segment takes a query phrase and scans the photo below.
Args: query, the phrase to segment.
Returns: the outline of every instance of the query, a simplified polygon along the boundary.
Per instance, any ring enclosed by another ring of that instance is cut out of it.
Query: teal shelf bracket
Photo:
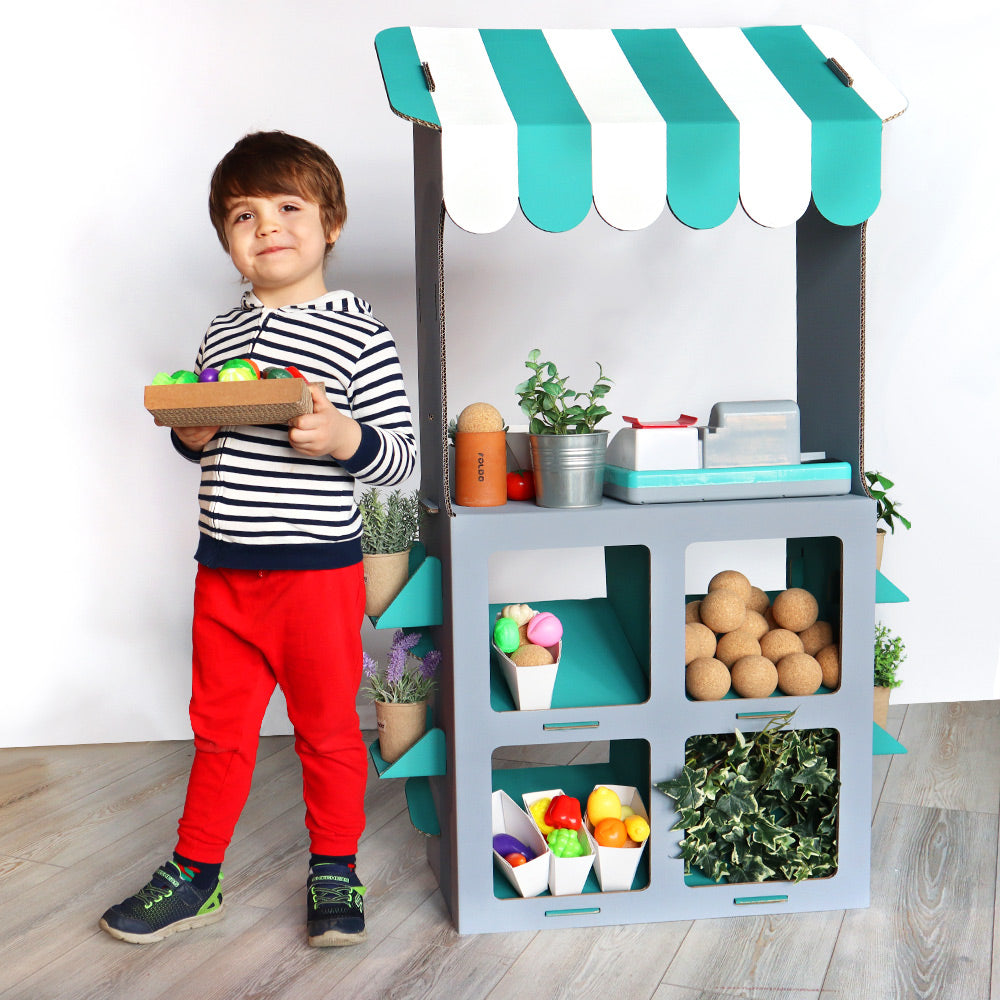
[[[877,723],[873,722],[873,755],[881,755],[904,754],[908,752],[904,746],[881,727]]]
[[[422,776],[438,776],[447,774],[444,732],[438,728],[430,728],[420,740],[396,761],[388,763],[381,756],[377,738],[369,746],[369,754],[380,778],[406,778]]]
[[[909,601],[908,596],[879,571],[876,569],[876,592],[875,599],[877,604],[896,603],[904,603]]]
[[[428,556],[422,543],[417,543],[411,552],[410,561],[410,576],[405,586],[381,616],[372,620],[376,629],[402,628],[412,631],[421,626],[425,627],[441,625],[443,620],[441,561],[436,557]]]
[[[409,777],[405,784],[404,789],[411,822],[415,829],[426,836],[433,837],[441,835],[441,829],[433,799],[428,778],[423,776]]]

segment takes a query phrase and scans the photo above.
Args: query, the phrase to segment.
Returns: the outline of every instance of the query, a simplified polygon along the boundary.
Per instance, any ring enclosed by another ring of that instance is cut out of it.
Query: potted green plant
[[[876,567],[880,570],[886,530],[894,535],[897,520],[908,531],[912,523],[899,512],[899,504],[888,496],[888,491],[894,487],[895,483],[877,471],[866,471],[864,475],[869,495],[876,501],[877,544],[876,553]]]
[[[358,502],[362,523],[362,548],[366,594],[365,614],[376,617],[381,615],[406,584],[409,572],[409,552],[419,535],[421,508],[417,492],[406,493],[398,489],[386,494],[373,486],[363,491]]]
[[[540,506],[565,508],[597,506],[601,502],[608,431],[596,429],[598,423],[611,413],[602,403],[613,383],[598,362],[599,375],[588,392],[578,392],[568,387],[568,378],[560,375],[554,362],[540,360],[541,352],[537,348],[530,351],[525,365],[532,374],[515,389],[521,409],[529,419],[529,434],[534,474],[535,502]]]
[[[694,736],[686,742],[684,767],[677,778],[655,783],[656,788],[674,800],[679,816],[672,829],[684,830],[680,845],[686,875],[696,870],[713,882],[798,881],[832,875],[837,870],[838,738],[835,729],[786,730],[793,712],[776,715],[760,732]]]
[[[874,721],[884,729],[887,723],[887,714],[891,690],[900,686],[902,682],[897,676],[896,672],[901,663],[906,659],[905,646],[901,638],[879,622],[875,628],[874,651],[874,690],[873,713]]]
[[[400,628],[394,634],[386,664],[382,667],[376,659],[367,653],[363,653],[363,676],[368,683],[361,689],[375,704],[380,754],[387,763],[393,763],[420,740],[426,730],[427,702],[436,684],[436,673],[441,661],[441,652],[433,648],[418,659],[412,652],[422,638],[420,632],[406,633]]]

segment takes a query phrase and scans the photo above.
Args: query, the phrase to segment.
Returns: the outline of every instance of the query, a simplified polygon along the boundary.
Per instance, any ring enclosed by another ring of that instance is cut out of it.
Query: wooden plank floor
[[[97,920],[107,906],[135,890],[170,852],[192,752],[187,742],[0,750],[0,1000],[323,1000],[327,998],[511,1000],[527,997],[609,1000],[974,1000],[1000,995],[1000,924],[997,920],[1000,795],[1000,701],[893,707],[889,725],[910,753],[874,760],[872,904],[864,910],[471,936],[456,935],[424,855],[424,840],[409,824],[401,782],[370,780],[359,871],[368,888],[368,942],[348,949],[309,950],[303,934],[306,848],[298,764],[289,737],[263,739],[253,789],[226,863],[226,918],[215,925],[147,947],[125,945],[98,931]]]

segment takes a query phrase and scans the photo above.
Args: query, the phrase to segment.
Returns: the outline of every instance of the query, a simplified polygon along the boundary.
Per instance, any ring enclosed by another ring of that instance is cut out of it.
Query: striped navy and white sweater
[[[361,519],[354,500],[355,479],[370,485],[393,486],[405,479],[415,467],[416,449],[410,410],[394,340],[386,327],[374,317],[368,303],[348,292],[335,290],[311,302],[274,309],[265,307],[252,292],[245,293],[240,307],[214,318],[198,352],[194,371],[245,356],[261,367],[295,365],[309,381],[324,381],[331,404],[361,424],[362,441],[353,458],[339,462],[331,456],[312,458],[290,448],[287,425],[222,427],[201,453],[189,451],[174,434],[174,447],[189,460],[201,462],[199,542],[195,558],[204,566],[240,569],[325,569],[357,564],[361,559]]]

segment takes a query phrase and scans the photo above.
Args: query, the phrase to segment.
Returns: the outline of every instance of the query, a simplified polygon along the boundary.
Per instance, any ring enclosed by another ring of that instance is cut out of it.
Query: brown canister
[[[462,506],[499,506],[506,503],[506,449],[505,430],[484,432],[463,431],[455,433],[455,502]]]

